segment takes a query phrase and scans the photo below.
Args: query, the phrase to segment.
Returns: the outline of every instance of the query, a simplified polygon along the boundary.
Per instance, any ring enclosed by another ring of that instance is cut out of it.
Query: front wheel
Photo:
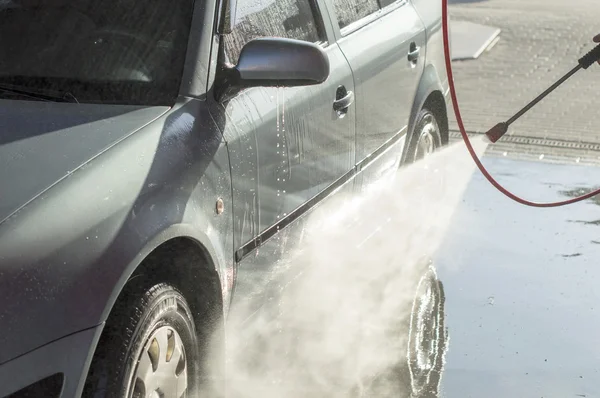
[[[195,386],[196,365],[198,357],[198,343],[191,311],[184,296],[173,286],[164,283],[160,283],[145,289],[139,288],[129,289],[122,299],[118,301],[109,318],[90,368],[84,391],[84,397],[102,398],[107,397],[144,398],[148,397],[175,398],[190,396]]]

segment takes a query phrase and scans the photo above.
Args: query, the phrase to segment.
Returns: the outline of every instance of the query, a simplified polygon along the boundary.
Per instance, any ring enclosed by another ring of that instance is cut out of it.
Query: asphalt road
[[[438,275],[444,284],[446,295],[446,314],[450,340],[442,383],[444,397],[452,398],[483,397],[490,398],[545,397],[600,397],[600,387],[597,382],[600,376],[600,267],[597,260],[600,256],[600,198],[593,199],[581,204],[555,209],[535,209],[524,207],[508,200],[490,186],[480,174],[475,173],[455,214],[447,237],[436,256]],[[487,158],[485,163],[509,188],[530,199],[546,201],[565,198],[599,186],[598,168]]]
[[[449,0],[451,19],[474,22],[503,29],[500,40],[489,52],[483,54],[478,60],[454,62],[453,67],[459,102],[467,131],[483,133],[500,121],[504,121],[576,65],[577,60],[593,47],[592,37],[600,32],[600,3],[596,0],[486,0]],[[594,117],[600,107],[600,67],[596,66],[577,74],[512,126],[508,137],[490,151],[494,153],[509,154],[535,160],[543,155],[546,160],[564,160],[595,164],[600,162],[600,122]],[[451,129],[457,130],[457,122],[451,121]]]

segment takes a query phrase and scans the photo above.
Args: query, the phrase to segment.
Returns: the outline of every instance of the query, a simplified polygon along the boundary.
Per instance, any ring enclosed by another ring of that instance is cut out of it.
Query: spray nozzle
[[[500,122],[502,123],[499,123],[487,132],[486,135],[489,140],[491,143],[495,143],[504,135],[505,135],[508,129],[508,124],[504,122]]]

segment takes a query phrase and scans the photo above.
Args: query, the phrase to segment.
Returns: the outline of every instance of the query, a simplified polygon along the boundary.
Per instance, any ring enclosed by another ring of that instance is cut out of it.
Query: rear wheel
[[[191,395],[190,391],[195,391],[196,383],[195,379],[198,356],[198,343],[192,314],[186,300],[180,292],[172,286],[164,283],[160,283],[147,288],[129,287],[115,306],[108,320],[92,363],[84,391],[84,397],[169,398],[179,398]]]
[[[423,108],[416,117],[415,121],[415,125],[412,136],[409,142],[409,146],[406,158],[407,163],[412,163],[422,159],[430,155],[440,148],[442,144],[441,132],[440,125],[433,112],[426,108]]]

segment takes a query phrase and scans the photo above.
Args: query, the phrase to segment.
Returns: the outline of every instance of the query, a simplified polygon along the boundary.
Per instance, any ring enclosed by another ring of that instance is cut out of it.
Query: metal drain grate
[[[590,151],[600,151],[600,144],[584,142],[565,141],[553,139],[547,139],[523,136],[511,136],[507,135],[502,138],[502,143],[508,143],[526,145],[539,146],[557,148],[561,148],[576,149]],[[461,133],[455,130],[450,130],[450,138],[457,139],[462,138]],[[483,133],[473,132],[468,132],[468,136],[478,136],[483,135]]]

